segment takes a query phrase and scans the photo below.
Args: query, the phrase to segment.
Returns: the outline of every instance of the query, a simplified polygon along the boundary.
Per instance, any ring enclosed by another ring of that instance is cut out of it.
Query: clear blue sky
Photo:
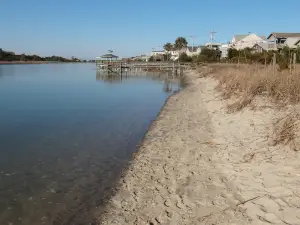
[[[124,57],[150,52],[153,47],[161,46],[167,42],[172,42],[178,36],[188,37],[192,35],[198,36],[194,43],[199,44],[209,41],[209,32],[213,29],[217,32],[215,41],[226,42],[230,40],[234,34],[254,32],[260,35],[268,35],[271,31],[284,32],[300,32],[299,19],[300,0],[294,0],[279,1],[273,0],[254,0],[250,1],[234,0],[128,0],[28,0],[2,0],[0,4],[0,48],[18,53],[38,54],[43,56],[50,55],[74,56],[84,58],[93,58],[104,53],[109,49],[113,49],[117,55]]]

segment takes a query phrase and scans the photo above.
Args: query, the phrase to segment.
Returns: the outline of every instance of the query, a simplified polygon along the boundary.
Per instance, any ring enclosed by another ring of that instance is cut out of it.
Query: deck
[[[97,70],[110,72],[115,73],[119,73],[131,71],[136,71],[140,70],[149,71],[172,71],[172,72],[181,74],[184,70],[191,68],[191,64],[189,63],[167,62],[131,62],[129,63],[121,61],[103,61],[101,62],[96,62],[96,64]]]

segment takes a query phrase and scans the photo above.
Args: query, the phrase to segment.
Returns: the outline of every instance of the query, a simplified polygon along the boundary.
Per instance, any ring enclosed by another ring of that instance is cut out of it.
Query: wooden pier
[[[96,66],[97,70],[102,71],[113,73],[120,73],[134,71],[165,71],[171,71],[174,73],[178,74],[182,74],[183,71],[190,68],[192,64],[188,63],[168,62],[131,62],[129,63],[121,61],[96,61]]]
[[[184,70],[192,68],[190,63],[183,63],[166,61],[148,62],[126,62],[118,59],[119,57],[115,55],[112,54],[113,50],[108,50],[109,53],[101,56],[102,57],[96,57],[96,65],[97,71],[100,71],[109,74],[122,74],[123,72],[142,71],[154,71],[152,72],[158,71],[156,72],[163,71],[172,71],[173,74],[181,75],[182,74]]]

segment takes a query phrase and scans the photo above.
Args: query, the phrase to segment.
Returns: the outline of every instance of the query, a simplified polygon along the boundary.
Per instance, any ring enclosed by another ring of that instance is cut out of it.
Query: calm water
[[[167,97],[179,88],[179,83],[175,80],[167,80],[164,76],[158,77],[123,77],[123,79],[109,79],[96,73],[95,65],[89,64],[54,64],[50,65],[0,65],[0,225],[19,224],[33,225],[44,224],[90,224],[93,220],[93,211],[98,207],[103,206],[103,199],[110,191],[124,164],[130,160],[133,152],[137,151],[136,146],[141,140],[148,127],[156,117]]]

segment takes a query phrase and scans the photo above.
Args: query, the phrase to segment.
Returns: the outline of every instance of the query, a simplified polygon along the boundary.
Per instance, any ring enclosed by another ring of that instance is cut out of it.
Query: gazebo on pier
[[[114,51],[109,50],[108,53],[103,55],[99,57],[96,57],[96,65],[98,69],[112,71],[117,71],[122,69],[122,62],[118,60],[119,57],[111,53]]]
[[[99,57],[96,57],[96,62],[105,63],[116,61],[117,61],[119,57],[113,54],[112,55],[113,51],[111,50],[109,50],[108,53],[103,55]]]
[[[108,54],[102,55],[101,58],[106,61],[110,61],[117,60],[119,57],[110,53]]]

